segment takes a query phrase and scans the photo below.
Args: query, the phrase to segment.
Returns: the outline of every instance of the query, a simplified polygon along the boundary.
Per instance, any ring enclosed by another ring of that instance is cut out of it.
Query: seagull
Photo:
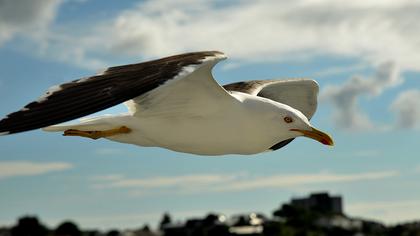
[[[235,154],[248,155],[280,149],[299,136],[309,137],[326,145],[333,145],[333,140],[329,135],[313,127],[309,122],[316,110],[319,87],[316,81],[308,79],[270,80],[257,80],[237,82],[221,86],[214,79],[211,72],[216,63],[227,58],[224,53],[216,51],[204,51],[181,54],[141,63],[110,67],[100,74],[51,87],[46,93],[20,110],[10,114],[0,121],[0,135],[7,135],[41,128],[45,131],[62,132],[64,136],[76,136],[94,139],[105,138],[113,141],[147,147],[160,147],[180,152],[202,155],[218,155]],[[128,109],[127,113],[84,118],[75,124],[61,124],[100,111],[124,102]]]

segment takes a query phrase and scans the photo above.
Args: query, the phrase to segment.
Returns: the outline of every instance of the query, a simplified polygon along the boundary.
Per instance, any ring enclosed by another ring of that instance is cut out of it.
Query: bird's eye
[[[284,116],[284,120],[286,123],[290,123],[294,121],[293,120],[291,117],[287,116],[285,118]]]

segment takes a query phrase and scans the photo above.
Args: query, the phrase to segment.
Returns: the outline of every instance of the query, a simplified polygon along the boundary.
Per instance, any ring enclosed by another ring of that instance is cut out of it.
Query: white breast
[[[231,111],[227,111],[223,114],[216,115],[209,117],[194,117],[178,119],[174,118],[152,119],[143,119],[138,121],[138,131],[140,136],[145,136],[157,146],[177,151],[204,155],[241,154],[252,154],[262,152],[268,149],[274,143],[267,135],[266,130],[257,127],[257,122],[249,118],[246,114]]]

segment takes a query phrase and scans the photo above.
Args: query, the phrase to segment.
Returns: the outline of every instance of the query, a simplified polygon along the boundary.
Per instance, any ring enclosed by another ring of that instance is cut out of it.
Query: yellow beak
[[[333,146],[334,144],[334,142],[330,135],[327,134],[323,132],[312,127],[312,130],[306,130],[294,129],[290,129],[291,131],[295,131],[299,132],[303,134],[303,136],[316,140],[322,143],[323,144]]]

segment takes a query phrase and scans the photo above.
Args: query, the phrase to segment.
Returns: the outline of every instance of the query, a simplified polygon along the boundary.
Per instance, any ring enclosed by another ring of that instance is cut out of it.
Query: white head
[[[273,135],[274,135],[274,138],[278,139],[278,142],[292,138],[300,136],[304,136],[313,139],[322,143],[326,145],[334,145],[332,138],[327,134],[313,127],[310,123],[307,118],[302,112],[287,105],[269,100],[264,101],[266,102],[259,103],[258,108],[263,115],[269,125],[265,126],[271,130],[267,131]]]
[[[325,145],[333,146],[334,144],[333,140],[331,136],[315,128],[311,125],[306,116],[299,111],[289,106],[285,106],[284,110],[280,113],[284,116],[283,117],[282,125],[285,126],[286,131],[291,132],[291,135],[298,136],[304,136],[315,140],[320,142]]]

